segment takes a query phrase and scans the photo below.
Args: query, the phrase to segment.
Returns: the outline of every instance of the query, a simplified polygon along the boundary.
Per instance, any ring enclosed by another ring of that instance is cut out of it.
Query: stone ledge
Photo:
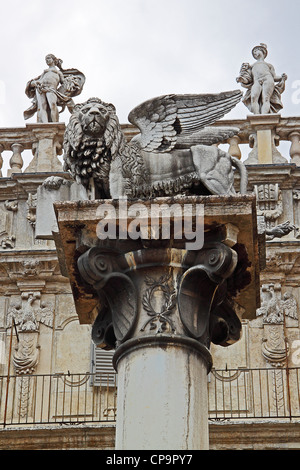
[[[248,423],[243,421],[234,423],[210,423],[209,427],[210,445],[210,450],[300,450],[300,421],[290,422],[289,420],[281,421],[268,421],[264,420],[262,421]]]
[[[34,427],[10,428],[0,430],[0,450],[92,450],[113,450],[115,443],[115,426],[111,424],[107,425],[77,425],[76,426],[68,425],[42,427],[38,426]]]
[[[111,423],[99,425],[54,426],[10,428],[0,430],[0,450],[114,450],[115,434],[115,425]],[[264,421],[250,423],[240,422],[231,423],[225,422],[209,424],[210,450],[300,450],[300,421],[295,422],[285,421]]]

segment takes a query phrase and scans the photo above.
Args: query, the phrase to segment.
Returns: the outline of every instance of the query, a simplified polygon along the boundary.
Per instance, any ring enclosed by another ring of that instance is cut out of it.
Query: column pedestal
[[[287,161],[276,148],[275,142],[278,137],[276,134],[276,128],[280,122],[281,116],[277,114],[270,114],[264,115],[259,114],[247,116],[247,119],[250,123],[254,131],[252,136],[253,144],[252,142],[253,149],[250,153],[247,160],[243,163],[247,165],[256,164],[274,164],[287,163]]]
[[[62,165],[57,156],[58,155],[62,154],[62,147],[59,141],[59,137],[64,131],[65,127],[64,123],[51,123],[43,124],[39,123],[37,124],[27,124],[26,128],[32,132],[36,139],[36,143],[34,143],[32,148],[34,156],[29,165],[25,170],[25,173],[46,172],[58,172],[63,170]]]

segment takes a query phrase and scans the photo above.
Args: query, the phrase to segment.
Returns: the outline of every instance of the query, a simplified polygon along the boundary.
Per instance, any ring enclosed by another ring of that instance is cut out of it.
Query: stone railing
[[[250,152],[246,154],[245,164],[272,163],[293,163],[300,167],[300,117],[282,117],[279,115],[271,114],[269,115],[253,115],[249,116],[244,120],[222,120],[214,124],[214,127],[222,126],[227,127],[235,127],[239,129],[239,133],[226,141],[229,145],[228,152],[232,155],[240,159],[242,156],[241,145],[246,144],[250,147]],[[277,147],[284,141],[289,142],[289,156],[282,156]]]
[[[285,141],[290,142],[289,154],[290,162],[300,166],[300,117],[282,117],[278,115],[272,114],[268,115],[252,115],[243,120],[220,120],[212,127],[226,127],[239,129],[238,133],[220,144],[228,144],[228,152],[235,157],[245,160],[245,164],[272,163],[288,163],[288,159],[279,152],[278,147],[281,142]],[[7,176],[10,177],[14,173],[56,172],[62,170],[62,166],[57,156],[63,154],[63,140],[65,128],[65,123],[47,124],[32,123],[20,128],[0,128],[0,177],[4,176],[2,169],[7,168]],[[128,141],[138,133],[137,129],[129,123],[121,126]],[[23,151],[29,150],[33,153],[29,165],[24,168]],[[11,154],[8,161],[4,161],[2,153],[9,150]],[[246,159],[241,149],[242,144],[249,146],[249,152],[246,150]]]
[[[7,172],[8,177],[15,173],[20,173],[53,172],[62,171],[62,166],[57,156],[62,154],[62,148],[65,125],[64,123],[59,123],[55,124],[27,124],[26,127],[18,128],[0,128],[0,177],[4,176],[2,173],[3,166],[8,167]],[[32,153],[32,157],[28,166],[24,168],[24,163],[23,152],[29,149]],[[2,154],[5,150],[12,152],[8,162],[5,162]]]
[[[246,119],[234,120],[220,120],[211,127],[219,128],[223,127],[240,130],[236,134],[224,141],[219,144],[228,144],[227,151],[233,156],[239,159],[243,159],[247,165],[269,163],[293,163],[300,167],[300,117],[282,117],[276,114],[270,114],[268,115],[249,115]],[[129,140],[139,132],[132,125],[122,125],[123,131]],[[289,155],[282,155],[278,149],[279,145],[283,142],[289,143]],[[194,133],[193,144],[195,146],[197,138]],[[242,149],[243,144],[247,147]]]
[[[116,404],[117,386],[115,373],[102,373],[94,374],[88,373],[62,373],[37,375],[33,374],[0,376],[0,392],[3,399],[0,403],[0,429],[15,426],[67,424],[114,423],[116,418]],[[267,368],[212,369],[208,380],[209,414],[210,422],[219,421],[237,422],[239,420],[250,423],[259,420],[279,421],[279,419],[300,420],[300,368],[273,367]]]

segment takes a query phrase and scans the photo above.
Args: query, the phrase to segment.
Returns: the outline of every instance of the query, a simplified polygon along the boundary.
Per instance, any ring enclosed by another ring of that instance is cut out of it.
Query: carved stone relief
[[[6,323],[6,327],[10,328],[13,323],[17,326],[19,342],[13,358],[16,374],[24,374],[33,373],[38,363],[37,341],[39,330],[39,324],[42,323],[48,327],[53,328],[53,305],[47,302],[41,300],[41,292],[23,292],[20,299],[12,301],[8,309]]]
[[[16,212],[18,211],[18,201],[16,200],[11,201],[7,200],[4,204],[5,208],[9,211]]]
[[[173,285],[169,284],[170,276],[166,275],[162,275],[157,281],[148,276],[145,279],[145,283],[148,287],[145,291],[142,302],[144,310],[145,310],[150,318],[146,321],[140,331],[145,331],[146,327],[150,328],[150,330],[155,330],[159,333],[168,330],[175,331],[175,327],[171,318],[170,318],[176,306],[176,297],[177,293]],[[161,293],[159,302],[155,301],[156,293]]]
[[[42,323],[49,327],[53,327],[53,305],[44,301],[41,301],[41,292],[25,292],[21,294],[21,301],[12,302],[8,310],[7,317],[7,327],[11,327],[13,317],[15,324],[19,326],[19,331],[24,331],[29,332],[38,331],[39,327],[39,323]]]
[[[15,246],[16,238],[13,232],[13,212],[16,212],[17,208],[14,200],[10,202],[6,201],[3,206],[0,206],[0,247],[3,249],[13,249]],[[10,214],[7,212],[11,212]]]
[[[254,191],[256,195],[257,199],[257,215],[265,217],[266,224],[266,228],[271,228],[275,226],[277,219],[281,216],[283,212],[283,208],[281,191],[278,184],[262,184],[254,186]]]
[[[17,330],[17,345],[13,353],[12,361],[16,375],[20,376],[20,380],[16,381],[19,396],[18,400],[19,412],[20,417],[28,416],[31,400],[32,390],[28,376],[34,373],[39,363],[40,347],[38,343],[39,335],[39,324],[42,323],[48,327],[52,328],[53,324],[53,305],[45,301],[41,301],[41,292],[23,292],[20,298],[12,301],[7,311],[6,326],[8,328],[15,326]]]
[[[298,267],[299,252],[294,251],[292,252],[282,252],[281,253],[275,252],[269,252],[266,257],[266,266],[265,271],[270,272],[280,272],[286,274],[293,272],[299,272]]]
[[[262,345],[262,355],[271,366],[276,367],[284,365],[289,353],[289,349],[284,330],[286,324],[286,320],[290,319],[290,326],[298,326],[298,311],[297,302],[292,293],[288,292],[282,293],[281,285],[277,283],[271,283],[269,284],[264,284],[261,289],[261,306],[257,311],[257,317],[261,319],[264,330],[264,335]]]
[[[261,300],[262,298],[261,307],[257,311],[257,315],[258,317],[262,316],[264,324],[278,324],[283,323],[285,316],[293,319],[298,322],[298,318],[297,303],[295,297],[289,292],[287,292],[282,295],[281,289],[281,285],[277,283],[275,284],[272,283],[268,284],[264,284],[261,289]]]
[[[7,277],[13,281],[22,280],[25,278],[29,279],[36,278],[42,278],[44,279],[60,274],[58,262],[56,259],[52,259],[32,258],[21,256],[20,259],[12,258],[11,259],[7,258],[4,260],[0,260],[1,271],[5,272],[5,277]]]
[[[28,210],[27,211],[27,219],[34,229],[36,221],[36,216],[37,198],[37,194],[35,194],[29,193],[27,201]]]

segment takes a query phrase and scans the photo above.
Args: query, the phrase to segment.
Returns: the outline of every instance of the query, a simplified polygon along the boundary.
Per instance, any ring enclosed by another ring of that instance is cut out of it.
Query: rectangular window
[[[116,372],[114,368],[112,363],[112,359],[114,354],[114,350],[108,351],[96,347],[94,343],[91,343],[91,373],[92,371],[91,380],[91,386],[105,386],[114,387],[116,384]]]

